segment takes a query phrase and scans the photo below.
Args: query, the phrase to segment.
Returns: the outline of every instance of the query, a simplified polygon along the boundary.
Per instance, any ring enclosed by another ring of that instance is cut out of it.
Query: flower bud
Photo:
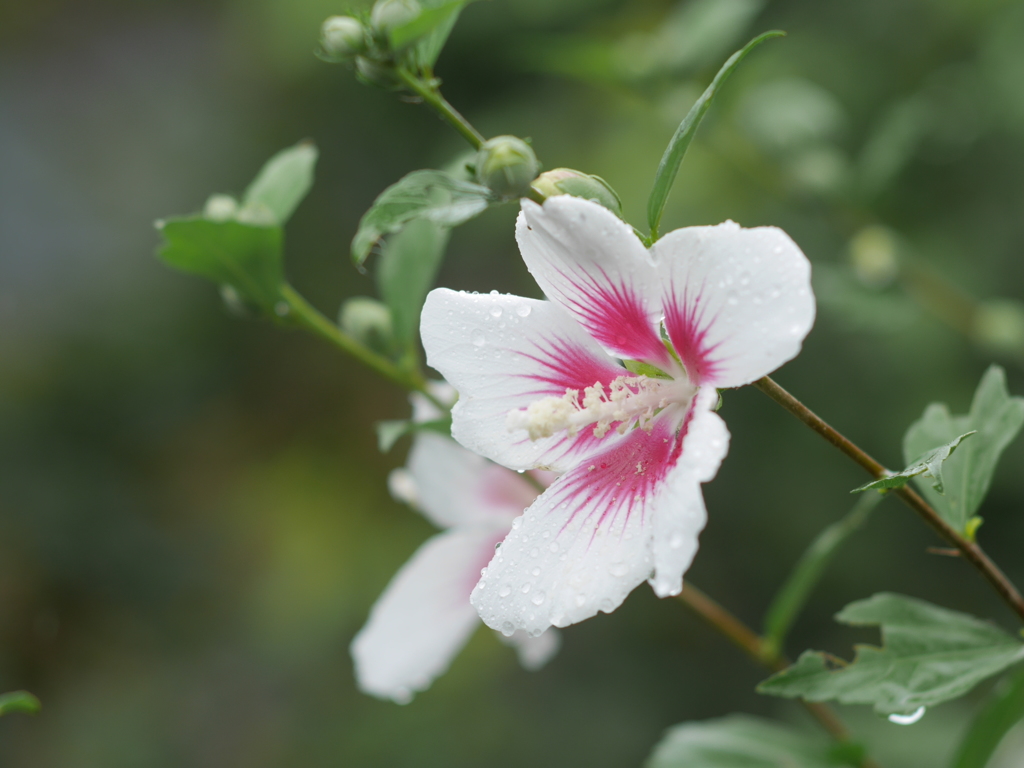
[[[605,207],[621,218],[621,201],[613,189],[600,177],[567,168],[557,168],[543,173],[535,179],[531,185],[534,190],[546,198],[566,194],[591,200]]]
[[[422,10],[418,0],[377,0],[371,12],[371,22],[375,30],[385,33],[396,27],[406,23],[418,17]]]
[[[974,337],[992,351],[1003,354],[1019,354],[1024,348],[1024,305],[1016,301],[1004,299],[990,299],[981,302],[974,315],[972,329]]]
[[[513,136],[499,136],[485,141],[477,154],[475,167],[477,181],[502,197],[519,197],[528,195],[530,191],[530,184],[536,177],[539,170],[539,164],[531,147],[523,140]]]
[[[390,310],[383,303],[368,297],[355,297],[346,301],[342,307],[339,318],[341,329],[371,349],[384,353],[390,352],[393,346],[393,328]]]
[[[403,85],[395,73],[394,68],[386,64],[382,64],[362,56],[357,56],[355,60],[357,76],[365,83],[388,89],[398,89]]]
[[[209,197],[205,204],[203,212],[203,217],[212,221],[222,222],[232,220],[236,217],[239,209],[238,203],[233,197],[223,194],[214,194]]]
[[[324,21],[321,28],[321,44],[323,51],[330,59],[338,61],[346,60],[365,51],[367,47],[366,32],[362,23],[353,17],[345,16],[332,16]]]
[[[899,244],[891,231],[884,227],[876,225],[870,225],[860,230],[850,241],[849,252],[855,274],[862,283],[872,288],[881,288],[893,281],[899,274]]]

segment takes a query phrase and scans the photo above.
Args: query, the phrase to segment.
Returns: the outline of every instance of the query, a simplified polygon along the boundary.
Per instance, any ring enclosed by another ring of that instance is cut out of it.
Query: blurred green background
[[[44,0],[0,4],[0,689],[28,688],[43,700],[43,714],[0,719],[0,765],[24,767],[245,766],[637,766],[667,725],[743,710],[810,725],[797,705],[751,692],[763,675],[673,600],[659,601],[642,585],[618,611],[567,629],[561,653],[541,673],[522,672],[509,649],[482,628],[448,674],[405,707],[368,698],[355,689],[347,646],[391,575],[433,529],[387,495],[385,480],[408,446],[378,454],[372,424],[408,413],[404,395],[316,340],[228,315],[211,285],[167,270],[155,258],[154,218],[197,210],[211,192],[240,192],[270,154],[305,137],[321,147],[317,184],[288,226],[288,271],[294,284],[329,315],[348,296],[373,293],[372,280],[351,268],[346,249],[360,215],[383,188],[413,168],[441,166],[463,150],[458,137],[425,109],[356,83],[350,71],[313,58],[320,20],[348,8],[326,0]],[[1024,69],[1024,4],[991,0],[716,0],[678,4],[664,0],[489,0],[468,7],[437,67],[448,97],[484,133],[529,135],[542,162],[601,174],[619,191],[629,220],[641,225],[655,166],[675,126],[725,57],[756,32],[779,27],[790,35],[759,48],[732,78],[690,151],[666,211],[663,229],[722,221],[785,227],[814,263],[820,316],[802,355],[776,378],[890,466],[899,466],[901,433],[935,399],[963,413],[981,373],[993,359],[1007,366],[1011,391],[1024,394]],[[691,578],[754,625],[791,563],[819,530],[845,513],[861,473],[754,389],[724,394],[732,453],[705,492],[711,518]],[[924,552],[936,539],[909,511],[888,500],[836,560],[791,639],[790,653],[814,646],[849,656],[851,643],[877,639],[829,619],[845,603],[886,588],[1011,624],[1013,618],[965,563]],[[455,288],[538,294],[516,254],[510,205],[457,230],[439,283]],[[942,765],[987,687],[905,728],[858,708],[843,710],[888,768]],[[980,540],[1018,583],[1024,582],[1024,444],[1009,448],[985,507]],[[1023,747],[1004,750],[1004,768],[1024,765]]]

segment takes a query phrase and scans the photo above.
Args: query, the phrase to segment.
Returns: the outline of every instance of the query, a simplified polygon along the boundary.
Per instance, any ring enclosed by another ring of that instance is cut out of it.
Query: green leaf
[[[402,437],[424,431],[436,432],[450,438],[451,432],[451,416],[444,418],[421,422],[416,422],[410,419],[381,421],[376,424],[379,451],[386,454]]]
[[[856,659],[849,665],[822,652],[808,651],[803,653],[795,664],[758,685],[758,692],[790,698],[800,697],[810,701],[836,700],[850,704],[870,704],[881,714],[905,714],[961,696],[979,682],[1024,659],[1024,644],[994,625],[969,615],[945,609],[923,601],[891,593],[880,593],[868,599],[849,604],[836,617],[837,621],[856,626],[881,626],[883,647],[856,646]]]
[[[383,235],[397,232],[413,220],[424,219],[449,228],[461,224],[479,214],[495,201],[490,191],[481,185],[457,179],[446,172],[434,170],[420,170],[410,173],[381,193],[361,220],[352,244],[353,259],[359,266],[365,261],[374,245]]]
[[[284,282],[282,262],[283,232],[279,226],[255,226],[232,221],[212,221],[196,216],[169,220],[157,224],[165,241],[158,251],[158,256],[169,265],[183,271],[205,277],[219,284],[227,284],[234,288],[242,298],[255,304],[265,311],[273,312],[275,306],[281,299],[281,292]]]
[[[411,222],[401,231],[387,240],[378,265],[377,280],[380,293],[391,312],[395,337],[401,345],[410,347],[417,335],[420,313],[427,293],[433,284],[445,253],[450,230],[431,221],[421,219]]]
[[[789,630],[801,611],[832,557],[849,536],[861,527],[874,509],[885,497],[881,494],[870,494],[860,498],[843,519],[825,528],[815,539],[807,549],[775,596],[767,611],[764,626],[764,639],[766,646],[776,651],[781,650]]]
[[[474,0],[434,0],[430,2],[424,2],[422,12],[415,18],[388,31],[390,46],[396,51],[415,43],[412,53],[412,62],[418,69],[425,70],[432,69],[464,6]]]
[[[1021,670],[998,686],[994,694],[975,719],[960,745],[951,768],[984,768],[1007,732],[1024,718],[1024,669]]]
[[[718,72],[711,83],[690,110],[671,139],[659,164],[653,188],[648,201],[648,220],[652,242],[657,239],[658,229],[668,195],[673,184],[686,151],[702,120],[718,91],[725,81],[747,54],[766,40],[785,35],[780,31],[769,31],[753,39],[743,48],[732,55]]]
[[[41,704],[37,697],[26,691],[21,690],[0,695],[0,716],[12,713],[16,713],[37,714],[41,708]]]
[[[956,436],[975,430],[978,434],[959,449],[944,465],[945,495],[938,493],[930,484],[918,482],[923,494],[945,520],[957,530],[964,533],[987,493],[1001,454],[1024,425],[1024,398],[1008,396],[1003,368],[991,366],[981,379],[968,415],[952,416],[946,404],[932,404],[926,409],[922,418],[910,426],[904,438],[904,456],[918,456],[933,446],[952,440]]]
[[[851,493],[859,493],[869,489],[882,490],[896,489],[905,486],[912,478],[920,476],[933,478],[934,482],[932,486],[938,494],[944,494],[943,475],[943,463],[950,458],[963,439],[975,435],[977,431],[970,431],[957,437],[945,444],[927,451],[903,470],[880,479],[873,481],[854,489]]]
[[[318,155],[317,148],[310,142],[302,142],[278,153],[268,160],[247,189],[243,198],[243,209],[263,208],[270,212],[273,221],[280,225],[285,223],[312,186],[314,168]]]
[[[745,715],[734,714],[720,719],[676,725],[669,729],[645,764],[645,768],[829,768],[835,764],[829,759],[829,746],[818,739],[772,721]]]

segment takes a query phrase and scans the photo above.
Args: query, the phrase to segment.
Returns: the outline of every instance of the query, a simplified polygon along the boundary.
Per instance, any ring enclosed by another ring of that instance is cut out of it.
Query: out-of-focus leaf
[[[158,256],[168,264],[178,269],[207,278],[219,284],[227,284],[236,290],[241,298],[255,304],[265,311],[272,312],[277,302],[281,300],[281,290],[284,283],[282,260],[283,230],[278,226],[255,226],[232,221],[211,221],[199,216],[173,219],[157,223],[165,242],[158,250]]]
[[[246,191],[243,200],[243,209],[260,206],[268,210],[277,224],[283,225],[288,219],[312,186],[315,166],[318,155],[317,148],[310,142],[302,142],[278,153],[268,160]]]
[[[383,235],[397,232],[413,220],[424,219],[444,227],[454,227],[467,221],[482,212],[495,200],[487,188],[471,182],[460,180],[445,172],[434,170],[421,170],[412,172],[382,192],[361,220],[352,244],[353,259],[359,266],[365,261],[373,246]]]
[[[740,39],[764,6],[764,0],[694,0],[677,4],[673,11],[651,31],[636,31],[614,40],[595,38],[592,34],[539,38],[532,41],[523,52],[523,63],[531,68],[580,78],[589,81],[620,83],[667,75],[692,74],[719,61]]]
[[[736,714],[709,721],[684,723],[671,727],[645,763],[645,768],[828,768],[836,764],[829,759],[829,746],[818,739],[772,721],[745,715]]]
[[[778,153],[805,150],[808,146],[831,140],[838,134],[846,122],[846,116],[838,99],[827,90],[806,79],[788,78],[768,82],[753,89],[743,97],[738,113],[740,121],[747,134],[764,149]]]
[[[764,642],[772,649],[781,650],[789,630],[832,557],[849,536],[862,526],[878,503],[885,497],[881,494],[870,494],[860,499],[843,519],[825,528],[809,546],[769,606],[764,623]]]
[[[391,311],[395,337],[401,345],[410,345],[415,338],[418,330],[420,313],[427,293],[433,284],[444,255],[449,236],[449,229],[434,222],[422,219],[411,222],[401,231],[388,239],[378,264],[377,281],[381,295]]]
[[[451,433],[451,417],[419,422],[410,419],[381,421],[376,424],[379,450],[383,453],[388,453],[398,440],[406,435],[424,431],[435,432],[449,437]]]
[[[998,686],[991,699],[976,717],[961,743],[952,766],[954,768],[984,768],[1007,732],[1024,718],[1024,668]]]
[[[41,708],[41,704],[37,697],[26,691],[20,690],[0,695],[0,716],[13,713],[37,714]]]
[[[848,664],[821,652],[805,651],[793,665],[758,685],[758,692],[790,698],[800,697],[810,701],[836,700],[849,704],[871,704],[879,714],[905,714],[961,696],[979,682],[1024,659],[1024,644],[994,625],[966,614],[945,609],[923,601],[891,593],[880,593],[868,599],[849,604],[835,617],[840,622],[857,626],[881,626],[883,647],[856,646],[856,659]]]
[[[890,107],[882,116],[870,134],[862,150],[858,161],[859,183],[861,192],[869,198],[884,190],[897,176],[911,159],[927,132],[933,116],[925,99],[915,95]]]
[[[817,265],[812,280],[816,297],[823,314],[827,313],[850,331],[865,332],[891,337],[909,328],[916,322],[921,322],[922,314],[920,307],[903,293],[871,291],[847,269],[828,264]]]
[[[939,493],[927,483],[917,482],[924,495],[946,521],[960,532],[965,532],[970,521],[986,496],[1001,453],[1024,426],[1024,398],[1008,396],[1004,369],[992,365],[984,375],[975,393],[969,413],[953,417],[945,404],[930,404],[920,420],[911,425],[904,437],[904,456],[917,456],[933,446],[970,431],[978,431],[976,435],[945,462],[945,494]]]
[[[947,461],[962,441],[966,438],[976,434],[975,430],[958,436],[949,442],[927,451],[908,466],[899,472],[863,485],[855,489],[850,493],[859,493],[870,489],[881,490],[897,489],[906,485],[912,478],[921,476],[930,477],[935,481],[931,485],[938,494],[944,494],[943,475],[943,463]]]
[[[654,184],[648,202],[648,221],[652,240],[657,239],[658,229],[665,204],[685,153],[702,120],[718,91],[728,77],[748,53],[766,40],[785,35],[780,31],[769,31],[753,39],[743,48],[732,55],[718,72],[711,83],[690,110],[671,139],[659,164]]]

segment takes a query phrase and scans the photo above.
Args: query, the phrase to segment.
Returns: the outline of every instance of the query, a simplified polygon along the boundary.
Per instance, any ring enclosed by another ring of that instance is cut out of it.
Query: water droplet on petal
[[[531,311],[531,307],[526,303],[518,305],[515,311],[517,315],[524,318],[530,315]]]
[[[628,573],[629,569],[628,565],[624,563],[614,564],[610,569],[610,574],[617,577],[621,577],[626,575]]]
[[[543,591],[538,591],[531,600],[534,605],[540,606],[544,601],[546,596]]]
[[[471,337],[471,341],[473,345],[479,347],[483,347],[486,343],[486,339],[482,331],[477,329],[472,332]]]
[[[490,315],[495,318],[499,318],[502,314],[502,308],[498,306],[492,306],[489,311]]]
[[[529,583],[527,583],[523,585],[521,590],[523,594],[529,593],[531,586]]]
[[[501,627],[501,633],[507,637],[511,636],[514,632],[515,628],[514,624],[510,621],[504,621]]]
[[[505,585],[500,588],[499,593],[498,593],[500,597],[505,598],[511,593],[511,588],[507,585]]]

